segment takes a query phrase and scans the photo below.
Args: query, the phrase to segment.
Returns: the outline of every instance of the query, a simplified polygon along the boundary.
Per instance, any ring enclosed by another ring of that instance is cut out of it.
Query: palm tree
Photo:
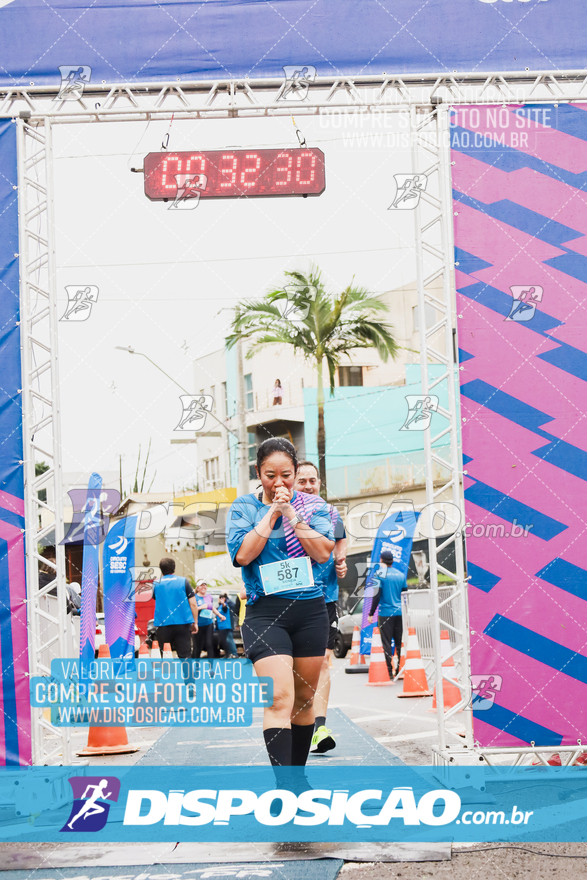
[[[254,341],[247,353],[247,359],[266,346],[276,344],[291,345],[296,353],[300,353],[315,366],[317,377],[318,430],[317,441],[322,498],[327,498],[326,462],[326,440],[324,418],[323,363],[327,363],[331,397],[334,393],[335,373],[344,355],[352,364],[351,351],[362,348],[375,348],[383,361],[397,357],[398,347],[392,335],[392,326],[383,322],[380,316],[389,309],[382,298],[361,287],[354,286],[353,281],[339,294],[328,293],[322,281],[320,270],[315,266],[307,275],[295,271],[284,273],[290,280],[281,287],[271,290],[263,299],[245,301],[236,311],[227,345],[230,349],[240,339],[249,339]]]

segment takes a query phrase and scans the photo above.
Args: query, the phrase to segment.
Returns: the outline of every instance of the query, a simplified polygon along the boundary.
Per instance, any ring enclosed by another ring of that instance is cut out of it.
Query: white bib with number
[[[259,568],[265,596],[284,591],[307,589],[314,586],[314,581],[310,557],[304,556],[261,565]]]

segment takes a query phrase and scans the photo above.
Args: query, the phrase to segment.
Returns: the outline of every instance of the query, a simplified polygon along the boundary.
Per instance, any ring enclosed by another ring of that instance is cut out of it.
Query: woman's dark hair
[[[297,454],[295,448],[291,442],[284,438],[269,438],[261,443],[257,451],[257,467],[259,472],[264,461],[271,455],[276,452],[284,453],[289,456],[293,464],[295,470],[297,471],[298,465]]]
[[[276,379],[275,382],[276,386],[277,386],[281,387],[281,383],[279,379]]]

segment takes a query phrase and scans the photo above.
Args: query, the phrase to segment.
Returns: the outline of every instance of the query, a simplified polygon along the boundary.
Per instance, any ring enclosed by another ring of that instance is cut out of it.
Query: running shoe
[[[332,735],[332,731],[324,726],[320,726],[315,732],[312,738],[310,753],[315,754],[322,754],[332,749],[337,745]]]

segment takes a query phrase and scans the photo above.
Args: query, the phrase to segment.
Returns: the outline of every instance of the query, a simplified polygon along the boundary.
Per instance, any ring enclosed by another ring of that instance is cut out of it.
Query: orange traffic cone
[[[381,640],[380,631],[378,627],[374,627],[371,646],[371,660],[369,668],[369,678],[366,684],[369,686],[386,686],[392,684],[390,677],[384,652]]]
[[[139,649],[139,656],[141,656],[145,655],[149,656],[149,650],[145,642],[142,642]]]
[[[404,676],[403,671],[405,663],[406,657],[406,653],[405,644],[402,639],[401,646],[400,661],[399,668],[399,672],[397,678],[403,680]]]
[[[162,656],[164,658],[172,658],[173,656],[170,643],[165,643],[164,646]]]
[[[360,655],[360,628],[356,625],[353,632],[351,648],[351,654],[349,666],[345,667],[345,673],[351,674],[368,672],[368,667],[365,662],[363,655]]]
[[[93,756],[134,753],[139,750],[139,746],[130,745],[125,727],[121,726],[114,727],[92,726],[89,729],[88,740],[86,748],[76,754],[80,756]],[[110,657],[109,645],[105,644],[99,647],[98,658]]]
[[[152,642],[151,654],[150,655],[152,659],[161,659],[161,653],[157,639]]]
[[[412,697],[433,696],[429,690],[424,667],[415,628],[409,628],[408,632],[407,655],[404,668],[403,692],[397,695],[400,697]]]
[[[444,712],[449,710],[461,701],[461,693],[456,683],[456,671],[453,657],[449,655],[451,651],[450,639],[448,630],[442,630],[440,634],[441,644],[441,653],[442,667],[446,675],[452,680],[448,682],[444,676],[442,681],[443,687]],[[434,687],[433,701],[432,708],[428,711],[433,712],[437,712],[436,689],[436,683]]]

